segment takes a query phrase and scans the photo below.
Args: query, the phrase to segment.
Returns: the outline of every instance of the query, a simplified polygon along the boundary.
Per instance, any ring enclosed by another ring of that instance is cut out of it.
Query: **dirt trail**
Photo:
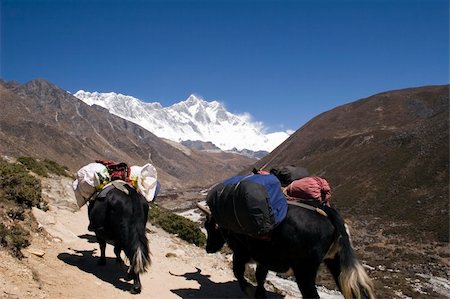
[[[45,238],[40,234],[35,235],[31,246],[23,250],[25,257],[22,261],[17,261],[4,251],[0,251],[0,298],[159,298],[246,298],[240,290],[233,276],[229,259],[219,254],[208,254],[202,249],[189,244],[153,226],[149,226],[151,232],[148,236],[150,244],[152,263],[148,273],[141,276],[143,289],[141,294],[133,295],[128,292],[132,284],[124,280],[126,271],[116,264],[112,247],[107,245],[107,266],[97,266],[99,255],[98,245],[92,232],[87,231],[88,220],[86,206],[79,210],[75,207],[69,179],[48,179],[43,182],[43,192],[50,204],[50,210],[45,213],[39,210],[33,211],[43,230],[49,233],[49,237]],[[282,296],[272,292],[267,292],[270,298],[281,298]],[[289,294],[286,298],[292,298]]]

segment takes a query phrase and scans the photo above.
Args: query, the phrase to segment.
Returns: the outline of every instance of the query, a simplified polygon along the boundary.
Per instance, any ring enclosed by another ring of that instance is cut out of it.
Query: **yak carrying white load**
[[[111,182],[111,176],[106,165],[99,163],[91,163],[84,166],[77,171],[76,179],[73,183],[73,188],[75,195],[77,205],[80,208],[88,202],[96,192],[101,190]],[[146,198],[148,202],[152,201],[156,195],[158,182],[157,181],[157,172],[155,167],[152,164],[148,163],[143,166],[130,166],[129,177],[124,180],[131,185]]]

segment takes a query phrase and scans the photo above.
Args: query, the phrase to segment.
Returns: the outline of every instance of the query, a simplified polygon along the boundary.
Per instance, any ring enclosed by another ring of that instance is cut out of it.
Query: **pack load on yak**
[[[310,176],[306,168],[292,165],[287,166],[271,168],[270,173],[276,176],[280,181],[282,187],[284,187],[283,191],[289,201],[302,201],[308,203],[318,203],[330,206],[331,190],[330,185],[326,179],[318,176]]]
[[[77,204],[80,208],[87,203],[97,190],[101,190],[105,185],[111,181],[110,175],[105,165],[98,163],[89,163],[78,170],[77,172],[75,181],[73,183],[73,188]]]
[[[111,185],[115,181],[122,181],[132,186],[147,199],[148,203],[156,197],[160,187],[157,177],[157,173],[156,169],[152,164],[148,163],[142,166],[130,166],[123,162],[118,163],[110,160],[96,160],[95,163],[90,163],[80,168],[77,172],[76,179],[73,183],[73,188],[75,195],[77,204],[80,208],[90,200],[94,198],[106,187]]]
[[[311,176],[296,180],[289,184],[284,190],[288,200],[314,200],[318,201],[323,204],[330,206],[331,190],[330,186],[327,180],[323,178],[316,176]]]
[[[129,180],[132,186],[147,199],[148,202],[154,200],[160,189],[160,184],[157,179],[157,172],[155,167],[152,164],[148,163],[143,166],[131,166],[130,169]]]
[[[254,174],[247,176],[234,176],[218,184],[212,188],[208,194],[206,201],[219,226],[235,232],[263,239],[268,238],[273,229],[285,218],[287,211],[287,203],[286,198],[282,192],[281,186],[279,181],[274,175],[268,174]]]
[[[309,172],[306,168],[292,165],[276,167],[270,169],[270,173],[276,176],[280,181],[282,187],[285,187],[294,181],[297,180],[304,178],[309,176]]]

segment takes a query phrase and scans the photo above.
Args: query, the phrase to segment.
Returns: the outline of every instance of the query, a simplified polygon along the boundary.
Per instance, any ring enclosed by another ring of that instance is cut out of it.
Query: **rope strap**
[[[325,211],[319,208],[317,208],[313,206],[303,203],[295,201],[287,201],[288,204],[301,207],[309,210],[314,211],[322,215],[323,216],[327,217],[328,216]]]

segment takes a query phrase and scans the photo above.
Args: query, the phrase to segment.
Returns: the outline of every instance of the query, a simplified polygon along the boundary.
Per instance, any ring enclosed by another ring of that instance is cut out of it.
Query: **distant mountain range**
[[[195,95],[191,95],[184,101],[175,104],[169,107],[162,107],[159,102],[147,103],[130,96],[114,93],[88,92],[81,90],[73,95],[89,105],[97,105],[105,108],[114,114],[137,124],[151,132],[159,137],[169,139],[177,142],[188,141],[195,141],[210,142],[222,150],[231,151],[245,151],[249,153],[253,151],[264,151],[268,153],[290,136],[287,132],[264,133],[260,123],[252,122],[247,115],[236,115],[229,112],[217,101],[209,102]]]
[[[190,149],[176,142],[162,139],[136,124],[110,113],[104,108],[97,105],[89,106],[66,91],[43,79],[37,79],[24,84],[0,81],[0,106],[2,107],[0,121],[0,154],[16,157],[25,155],[43,159],[50,159],[68,167],[74,172],[84,165],[98,159],[106,159],[126,162],[132,165],[141,165],[151,161],[156,167],[164,189],[207,186],[236,173],[246,166],[253,164],[257,160],[245,156],[222,152],[202,152]]]

